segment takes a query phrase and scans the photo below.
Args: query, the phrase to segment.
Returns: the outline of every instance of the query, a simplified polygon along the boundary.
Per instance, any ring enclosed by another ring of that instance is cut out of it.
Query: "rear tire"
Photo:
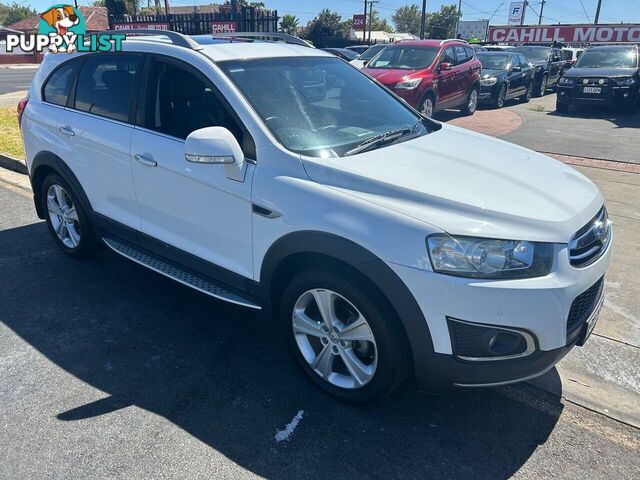
[[[44,180],[41,186],[40,195],[42,210],[45,214],[46,224],[56,244],[63,252],[72,257],[81,258],[90,257],[98,251],[101,245],[95,234],[87,214],[81,204],[76,193],[66,181],[59,174],[50,174]]]
[[[408,374],[408,349],[400,323],[395,314],[379,299],[380,293],[367,286],[355,273],[327,269],[311,268],[298,273],[283,291],[280,312],[280,321],[288,338],[293,355],[307,377],[323,391],[341,400],[354,403],[364,403],[382,399],[390,394],[401,384]],[[320,313],[319,303],[330,306],[324,309],[332,319],[329,323],[324,320],[327,315]],[[358,340],[352,340],[357,327]]]
[[[474,114],[477,109],[478,101],[478,87],[474,86],[470,92],[467,98],[460,111],[462,115],[469,116]]]
[[[541,97],[545,95],[546,93],[547,85],[548,81],[548,77],[547,75],[543,75],[541,82],[539,86],[536,90],[535,95],[537,97]]]

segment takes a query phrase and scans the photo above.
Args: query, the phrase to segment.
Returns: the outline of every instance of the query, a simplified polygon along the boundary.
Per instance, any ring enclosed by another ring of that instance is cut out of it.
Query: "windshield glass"
[[[575,66],[577,68],[636,68],[638,60],[635,51],[631,50],[594,50],[592,51],[587,51],[581,55]]]
[[[486,54],[478,53],[477,56],[478,59],[481,63],[483,69],[505,70],[509,64],[510,55],[506,55],[494,54]]]
[[[423,69],[432,64],[439,50],[437,47],[411,46],[397,46],[386,48],[366,67],[371,68],[402,69],[412,70],[415,69]]]
[[[287,149],[305,155],[319,157],[330,157],[341,156],[364,141],[389,131],[416,127],[420,117],[367,76],[338,58],[310,57],[290,57],[220,62],[218,64],[244,95],[273,134]],[[426,127],[420,123],[415,131],[419,136],[427,132]]]
[[[549,57],[550,51],[548,48],[542,47],[520,47],[514,49],[514,51],[522,54],[531,62],[547,62]]]
[[[386,45],[374,45],[366,50],[365,52],[360,55],[359,59],[362,60],[370,60],[382,50],[386,48]]]

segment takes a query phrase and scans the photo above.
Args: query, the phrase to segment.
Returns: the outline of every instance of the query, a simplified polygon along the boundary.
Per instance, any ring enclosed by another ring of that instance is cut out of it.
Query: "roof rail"
[[[469,44],[469,42],[463,39],[453,38],[449,38],[451,39],[445,39],[440,42],[440,45],[442,45],[447,42],[459,42],[467,44]]]
[[[232,39],[236,38],[242,40],[267,39],[271,39],[271,41],[281,41],[285,43],[298,45],[307,47],[314,48],[310,43],[298,37],[289,34],[278,32],[235,32],[231,33],[217,33],[213,34],[213,38],[227,39],[226,38]]]
[[[194,40],[183,34],[178,32],[166,30],[138,29],[124,29],[120,30],[112,30],[100,32],[97,35],[112,34],[120,34],[140,36],[158,36],[167,37],[171,42],[174,45],[197,51],[202,50],[203,46],[199,44]]]

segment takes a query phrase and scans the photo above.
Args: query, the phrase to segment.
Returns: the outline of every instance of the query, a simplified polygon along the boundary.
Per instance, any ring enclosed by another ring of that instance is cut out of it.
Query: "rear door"
[[[473,85],[473,71],[471,61],[473,54],[469,56],[464,45],[456,45],[451,48],[453,48],[456,60],[454,68],[456,72],[455,82],[456,86],[455,103],[457,105],[461,104],[466,101],[467,96]]]
[[[94,211],[127,226],[139,229],[139,219],[131,172],[131,165],[129,157],[129,146],[133,129],[132,122],[134,111],[133,93],[144,55],[127,53],[100,54],[86,56],[81,63],[67,107],[59,114],[57,135],[64,149],[63,158],[68,164],[82,185]]]

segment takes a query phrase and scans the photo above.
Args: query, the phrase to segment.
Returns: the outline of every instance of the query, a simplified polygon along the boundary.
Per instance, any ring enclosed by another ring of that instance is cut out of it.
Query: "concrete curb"
[[[0,167],[19,173],[24,175],[28,175],[29,173],[27,169],[26,165],[19,160],[9,156],[0,153]]]

